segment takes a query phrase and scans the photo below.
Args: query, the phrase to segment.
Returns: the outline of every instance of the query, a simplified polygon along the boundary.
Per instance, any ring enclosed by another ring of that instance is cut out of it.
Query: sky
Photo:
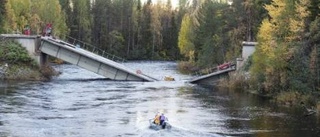
[[[171,1],[173,8],[176,8],[178,6],[179,0],[171,0]],[[168,2],[166,1],[168,0],[152,0],[153,3],[157,3],[158,1],[162,1],[164,3]],[[142,0],[143,3],[147,1],[148,0]]]

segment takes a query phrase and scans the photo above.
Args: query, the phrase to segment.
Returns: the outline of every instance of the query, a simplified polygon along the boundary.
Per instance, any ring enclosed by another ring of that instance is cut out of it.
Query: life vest
[[[154,123],[159,125],[160,123],[160,115],[157,115],[154,119]]]

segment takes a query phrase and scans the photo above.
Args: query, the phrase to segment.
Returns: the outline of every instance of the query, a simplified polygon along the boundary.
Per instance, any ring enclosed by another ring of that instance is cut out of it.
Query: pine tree
[[[6,10],[5,9],[6,1],[8,0],[0,0],[0,33],[4,33],[5,32],[4,29],[5,31],[4,26],[5,15],[6,11],[5,13]]]
[[[91,41],[91,22],[92,18],[90,12],[91,14],[90,0],[73,0],[73,15],[74,15],[72,28],[71,29],[71,36],[78,39],[79,40],[84,41],[90,43]]]
[[[141,27],[141,36],[139,39],[140,42],[141,40],[141,45],[143,50],[141,51],[142,57],[142,59],[151,59],[154,53],[153,40],[153,31],[151,26],[152,20],[152,13],[151,15],[152,9],[152,1],[150,0],[148,0],[147,4],[144,5],[142,9],[142,14]]]
[[[72,23],[73,17],[71,5],[70,0],[59,0],[61,7],[62,12],[63,10],[63,14],[66,19],[64,20],[66,20],[66,24],[69,29],[72,27]]]
[[[112,19],[111,21],[112,5],[111,0],[95,0],[93,4],[92,10],[93,22],[93,27],[92,31],[93,37],[93,41],[94,45],[99,47],[103,49],[106,49],[109,43],[108,34],[112,31],[110,26]]]

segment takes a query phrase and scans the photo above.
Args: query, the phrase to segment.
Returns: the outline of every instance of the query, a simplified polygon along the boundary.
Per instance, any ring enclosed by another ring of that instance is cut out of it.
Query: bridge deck
[[[216,80],[220,78],[220,75],[227,74],[232,71],[235,71],[236,69],[236,68],[234,65],[226,69],[218,71],[205,75],[193,78],[194,79],[189,80],[190,83],[196,83],[208,85],[214,85],[216,81]],[[216,77],[218,78],[215,78]]]
[[[157,79],[151,77],[143,74],[138,74],[134,71],[121,64],[108,59],[98,55],[91,52],[75,46],[69,43],[59,40],[53,39],[49,37],[42,37],[41,40],[41,44],[40,48],[41,52],[42,52],[51,56],[61,59],[65,61],[79,66],[83,68],[101,75],[111,79],[113,80],[136,81],[157,81]]]

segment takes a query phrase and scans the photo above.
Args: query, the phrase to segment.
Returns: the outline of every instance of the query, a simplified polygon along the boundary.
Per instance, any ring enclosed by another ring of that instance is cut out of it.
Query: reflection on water
[[[109,81],[95,74],[71,65],[66,65],[56,66],[63,74],[49,82],[17,82],[11,83],[5,82],[1,82],[0,87],[0,136],[15,136],[19,137],[50,136],[54,137],[59,136],[102,136],[177,136],[190,136],[279,136],[283,137],[288,136],[317,136],[319,134],[319,119],[315,116],[304,117],[302,109],[298,108],[282,108],[270,103],[264,99],[248,94],[205,88],[199,86],[186,83],[190,76],[182,75],[175,71],[176,64],[172,62],[132,62],[124,64],[135,70],[139,69],[144,73],[162,80],[164,76],[173,76],[177,81],[169,82],[165,81],[153,82],[131,82]],[[163,130],[155,131],[148,128],[149,124],[148,120],[153,117],[158,112],[164,112],[168,118],[170,123],[174,127],[170,130]]]

